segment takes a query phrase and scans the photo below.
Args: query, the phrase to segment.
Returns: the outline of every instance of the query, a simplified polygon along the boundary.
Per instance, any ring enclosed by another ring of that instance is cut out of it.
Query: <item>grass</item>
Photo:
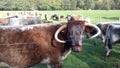
[[[86,18],[89,18],[87,17],[91,18],[91,23],[102,22],[117,21],[119,20],[120,14],[120,10],[90,10],[92,11],[88,10],[64,10],[66,11],[62,10],[57,10],[55,11],[31,11],[34,12],[38,12],[40,14],[42,19],[44,19],[44,15],[47,14],[48,14],[48,17],[50,21],[52,21],[54,20],[52,20],[50,19],[51,15],[55,14],[67,16],[68,15],[83,15],[85,19]],[[6,13],[8,12],[4,11],[0,11],[0,15],[5,16],[6,16]],[[19,11],[8,11],[11,12],[13,14],[15,14],[17,12],[21,12]],[[66,19],[61,19],[63,20],[59,20],[60,23],[61,22],[66,21]],[[59,22],[58,21],[54,21],[55,22]]]
[[[120,46],[119,44],[115,45],[114,46],[112,52],[111,51],[110,56],[105,62],[103,57],[104,55],[105,49],[103,48],[103,44],[101,40],[98,39],[98,43],[97,45],[93,45],[93,43],[95,39],[90,39],[92,40],[86,39],[85,40],[83,44],[83,51],[78,53],[72,52],[64,61],[62,65],[63,68],[120,68]],[[39,64],[33,67],[36,68],[46,68],[46,65],[45,64],[41,65]]]
[[[76,10],[73,10],[69,11],[40,11],[41,15],[42,13],[43,15],[44,16],[45,13],[49,14],[49,19],[52,14],[65,15],[63,16],[70,15],[82,15],[86,18],[89,18],[87,17],[91,18],[91,22],[93,23],[107,21],[105,22],[112,21],[118,21],[120,16],[120,10],[113,10],[115,11],[111,10],[107,11],[108,10],[91,10],[93,11],[85,10],[80,10],[82,11]],[[43,18],[45,17],[43,17],[41,17]],[[62,21],[63,21],[63,20],[62,19]],[[65,20],[64,19],[64,21],[65,21]]]
[[[114,46],[111,53],[110,54],[110,58],[109,56],[108,60],[104,61],[103,58],[105,50],[103,47],[103,44],[101,40],[98,40],[98,41],[97,45],[92,45],[95,43],[93,43],[95,39],[85,39],[84,43],[83,44],[83,51],[78,53],[72,52],[64,61],[62,67],[65,68],[120,68],[120,45],[118,44],[114,45]],[[87,17],[91,18],[92,23],[101,22],[117,21],[119,20],[120,14],[120,10],[108,10],[110,11],[104,10],[90,10],[92,11],[84,10],[85,11],[81,10],[74,10],[68,11],[69,10],[65,11],[37,11],[42,14],[42,17],[40,18],[44,19],[44,14],[48,13],[47,14],[49,15],[49,19],[52,14],[66,15],[64,16],[69,15],[83,15],[86,19]],[[33,67],[35,68],[46,68],[46,64],[39,64],[35,66]],[[6,11],[1,11],[0,14],[3,14],[1,15],[6,16]],[[65,18],[64,20],[60,20],[59,22],[66,21]],[[57,22],[59,21],[55,21],[53,22]],[[12,10],[13,14],[15,11],[13,12]]]
[[[87,40],[89,39],[85,40],[84,44],[83,48],[84,46],[83,50],[84,48],[83,52],[79,53],[72,53],[72,55],[73,55],[80,59],[80,61],[81,61],[87,64],[88,68],[120,68],[120,45],[115,45],[113,48],[112,53],[111,51],[110,56],[107,61],[104,61],[104,58],[103,58],[105,50],[103,47],[103,45],[101,41],[98,42],[98,45],[94,46],[96,45],[93,45],[93,41],[95,40]]]

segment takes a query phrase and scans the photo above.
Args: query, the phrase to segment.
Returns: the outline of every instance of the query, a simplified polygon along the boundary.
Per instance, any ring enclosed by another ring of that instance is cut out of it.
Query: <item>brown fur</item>
[[[48,26],[34,26],[34,28],[32,29],[27,29],[23,31],[22,30],[18,28],[19,29],[7,28],[0,28],[0,62],[4,62],[8,64],[13,68],[27,68],[35,65],[36,64],[40,63],[43,59],[45,59],[49,57],[50,59],[50,63],[48,64],[50,64],[52,68],[61,68],[62,56],[63,54],[64,56],[64,53],[68,52],[69,48],[68,50],[65,50],[64,46],[65,46],[64,44],[57,42],[54,38],[54,34],[59,27],[63,25],[64,24],[58,24],[54,25],[51,23],[47,23],[46,25]],[[78,21],[77,21],[73,23],[68,23],[66,24],[71,24],[67,26],[79,25],[83,27],[81,28],[84,28],[84,24],[83,24]],[[64,36],[64,31],[62,34],[61,32],[59,36],[62,40]],[[42,25],[41,23],[40,25]]]
[[[52,38],[57,28],[58,28],[62,25],[60,24],[56,26],[52,25],[47,28],[48,27],[34,27],[33,29],[29,30],[22,31],[18,29],[18,30],[5,29],[4,31],[4,29],[0,29],[0,58],[0,62],[4,62],[9,64],[10,66],[18,68],[29,68],[27,67],[32,66],[36,64],[41,62],[43,59],[47,58],[47,56],[51,58],[51,64],[60,64],[61,60],[61,59],[58,58],[61,56],[61,53],[64,45],[59,43],[54,40],[52,40]],[[54,45],[57,45],[55,46],[51,45],[51,41]]]
[[[73,20],[80,20],[82,17],[83,16],[77,15],[76,16],[72,16]]]

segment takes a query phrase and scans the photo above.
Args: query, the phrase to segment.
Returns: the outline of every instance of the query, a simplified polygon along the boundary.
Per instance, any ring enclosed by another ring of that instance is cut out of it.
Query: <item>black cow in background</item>
[[[51,19],[55,20],[59,20],[59,16],[56,14],[55,14],[51,16]]]
[[[105,56],[105,60],[106,60],[110,53],[112,49],[113,45],[113,44],[120,43],[120,24],[115,25],[117,24],[110,24],[107,28],[105,38],[105,43],[104,43],[106,50]]]
[[[105,39],[106,31],[109,25],[120,25],[120,23],[118,22],[98,22],[100,23],[96,23],[96,27],[97,26],[100,28],[101,32],[101,33],[97,38],[96,36],[97,39],[95,39],[94,44],[94,45],[98,45],[97,44],[98,38],[102,40],[103,44],[105,41]],[[88,39],[90,36],[95,34],[96,33],[96,29],[92,29],[94,30],[90,30],[90,33],[88,37],[87,35]]]

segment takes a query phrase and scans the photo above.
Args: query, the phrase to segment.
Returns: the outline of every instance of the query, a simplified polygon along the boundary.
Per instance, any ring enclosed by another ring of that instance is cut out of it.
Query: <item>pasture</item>
[[[83,51],[79,53],[76,53],[72,52],[64,61],[62,66],[64,67],[62,68],[120,68],[120,44],[116,44],[113,48],[112,52],[110,54],[110,58],[109,56],[108,60],[104,61],[103,58],[105,50],[103,46],[103,44],[101,40],[99,38],[98,41],[97,45],[92,45],[95,43],[93,43],[95,39],[85,39],[84,42],[83,47]],[[49,20],[52,21],[54,20],[49,19],[51,18],[49,17],[53,14],[64,15],[64,16],[71,15],[83,15],[85,19],[86,18],[88,17],[91,18],[91,23],[92,23],[96,24],[94,23],[99,22],[119,21],[120,14],[120,10],[108,10],[110,11],[106,10],[83,10],[85,11],[81,10],[68,10],[64,11],[35,11],[41,14],[41,19],[44,19],[44,14],[48,14]],[[40,64],[37,65],[33,67],[36,68],[46,68],[46,65],[44,64],[40,65]],[[0,13],[2,16],[6,16],[6,11],[0,11]],[[66,20],[67,19],[62,19],[58,21],[54,21],[55,22],[65,22]],[[12,13],[18,12],[20,11],[9,11]]]
[[[41,19],[45,19],[44,15],[47,14],[48,16],[48,20],[52,21],[54,21],[49,18],[51,18],[51,15],[56,14],[60,16],[61,15],[65,16],[66,17],[68,15],[81,15],[85,18],[90,18],[91,19],[91,23],[102,22],[117,21],[119,20],[120,14],[120,10],[69,10],[61,11],[63,10],[58,11],[60,10],[57,10],[53,11],[22,11],[23,12],[34,12],[32,13],[37,12],[38,14],[41,18]],[[4,11],[0,11],[0,15],[3,15],[1,16],[5,17],[8,15],[6,15],[8,11]],[[21,12],[21,11],[9,11],[11,14],[15,14]],[[59,20],[59,22],[67,22],[66,21],[66,19],[63,19]],[[58,21],[55,21],[53,22],[58,22]]]

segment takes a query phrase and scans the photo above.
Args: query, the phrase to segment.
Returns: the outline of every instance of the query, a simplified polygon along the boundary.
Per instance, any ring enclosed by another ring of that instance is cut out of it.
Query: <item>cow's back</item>
[[[109,25],[106,31],[106,38],[109,38],[111,41],[111,43],[115,43],[119,42],[120,44],[120,26],[115,24],[113,25]]]
[[[60,48],[63,48],[63,44],[60,44],[55,41],[54,42],[53,36],[55,32],[61,25],[57,26],[56,25],[50,26],[41,26],[40,24],[40,27],[36,27],[32,28],[33,27],[21,29],[17,28],[11,28],[13,29],[7,28],[0,28],[0,62],[5,62],[9,64],[10,66],[14,66],[22,68],[31,66],[43,61],[45,59],[50,59],[53,61],[48,61],[51,62],[55,63],[59,61],[57,60],[54,61],[51,59],[57,59],[60,54],[61,50]],[[60,46],[53,46],[55,45],[62,45]],[[59,55],[56,55],[57,54]],[[54,55],[56,56],[53,56]]]

